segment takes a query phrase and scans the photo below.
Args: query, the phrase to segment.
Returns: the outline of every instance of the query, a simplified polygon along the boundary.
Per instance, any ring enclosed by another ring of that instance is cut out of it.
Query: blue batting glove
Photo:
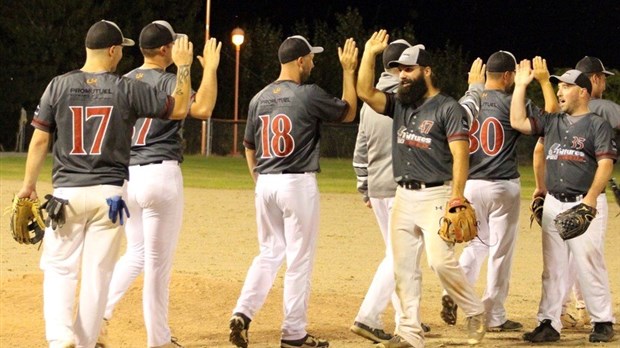
[[[112,196],[114,197],[107,198],[106,201],[109,206],[109,219],[115,224],[118,217],[120,225],[124,224],[123,210],[126,215],[128,219],[130,216],[127,206],[121,196]]]

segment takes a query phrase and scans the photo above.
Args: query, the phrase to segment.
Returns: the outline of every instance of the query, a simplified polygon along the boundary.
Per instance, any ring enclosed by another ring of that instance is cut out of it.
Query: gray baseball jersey
[[[393,168],[395,181],[408,180],[414,180],[424,182],[439,182],[452,180],[452,156],[449,146],[449,142],[459,140],[468,141],[469,135],[468,115],[465,110],[456,100],[442,93],[430,98],[425,99],[420,105],[413,105],[407,106],[400,103],[395,94],[388,93],[385,114],[393,118],[393,129],[396,135],[392,140]]]
[[[77,70],[54,78],[48,85],[41,99],[32,123],[34,127],[46,132],[53,132],[55,144],[53,148],[54,159],[52,181],[54,187],[77,187],[104,184],[122,185],[124,180],[128,179],[128,169],[132,127],[138,117],[148,117],[168,118],[174,106],[174,98],[145,84],[109,73],[87,73]]]
[[[244,146],[249,149],[256,150],[257,163],[256,170],[259,174],[316,172],[320,171],[319,162],[319,153],[320,125],[322,121],[340,121],[344,117],[348,103],[332,96],[315,84],[302,85],[286,80],[273,82],[258,93],[250,102],[244,140]]]
[[[613,135],[613,131],[609,123],[597,115],[592,113],[583,116],[573,117],[563,113],[544,114],[540,117],[530,117],[533,135],[544,136],[546,166],[545,175],[545,183],[549,192],[576,195],[586,194],[591,185],[600,159],[609,158],[615,162],[617,158],[617,148]]]
[[[470,129],[470,160],[469,179],[481,179],[485,180],[502,179],[513,179],[519,177],[516,144],[521,133],[513,129],[510,125],[510,107],[512,95],[500,90],[484,90],[481,97],[480,111],[477,118],[475,118]],[[540,115],[541,111],[530,100],[526,100],[527,115]]]
[[[147,118],[141,118],[136,121],[133,133],[131,147],[131,156],[130,165],[139,165],[157,162],[165,160],[176,160],[182,163],[183,157],[182,134],[183,120],[170,120]],[[138,68],[133,70],[124,76],[144,82],[168,94],[172,94],[176,85],[176,75],[165,71],[161,69],[142,69]]]
[[[365,196],[376,198],[394,197],[396,189],[392,167],[392,143],[386,140],[392,137],[392,120],[377,113],[365,103],[361,108],[359,125],[353,157],[353,165],[358,181],[358,190]],[[377,84],[377,89],[387,92],[393,92],[399,84],[400,78],[384,71]]]
[[[602,117],[609,122],[613,129],[620,130],[620,105],[612,101],[603,99],[591,99],[588,106],[591,112],[595,113]]]

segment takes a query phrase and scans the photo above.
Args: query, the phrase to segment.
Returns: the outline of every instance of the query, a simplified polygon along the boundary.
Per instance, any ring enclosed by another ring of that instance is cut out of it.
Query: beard
[[[421,77],[412,80],[408,79],[402,80],[401,81],[397,90],[397,94],[398,98],[402,104],[406,105],[410,105],[416,103],[422,99],[427,92],[428,88],[423,78]],[[407,86],[403,86],[403,82],[410,84]]]

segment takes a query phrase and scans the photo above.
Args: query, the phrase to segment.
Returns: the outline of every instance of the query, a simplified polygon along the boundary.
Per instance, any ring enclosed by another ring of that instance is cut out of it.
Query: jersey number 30
[[[103,141],[109,123],[109,119],[112,112],[112,106],[106,106],[86,107],[78,106],[72,106],[70,109],[72,113],[73,129],[73,147],[70,153],[72,155],[100,155]],[[89,153],[86,152],[84,148],[84,123],[94,118],[100,118],[100,122],[95,135],[95,139],[93,139],[91,148]]]
[[[262,115],[258,117],[261,121],[262,158],[285,157],[291,154],[295,147],[295,143],[294,139],[291,135],[292,125],[291,119],[286,115],[282,114],[279,114],[270,119],[270,115]]]
[[[473,120],[469,135],[470,143],[469,150],[470,154],[475,153],[480,147],[487,156],[494,156],[498,154],[502,148],[504,143],[504,130],[500,121],[497,118],[491,117],[484,120],[481,125],[477,119]]]

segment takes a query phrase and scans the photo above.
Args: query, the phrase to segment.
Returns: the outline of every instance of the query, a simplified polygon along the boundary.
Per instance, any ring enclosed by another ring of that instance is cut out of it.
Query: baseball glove
[[[45,221],[46,226],[51,226],[53,230],[64,225],[65,221],[65,211],[64,207],[68,204],[68,200],[58,198],[49,194],[45,196],[47,201],[42,204],[41,208],[46,210],[48,215]]]
[[[12,203],[10,221],[10,226],[13,238],[20,244],[36,244],[43,238],[45,226],[41,213],[40,203],[38,199],[22,198],[14,197]]]
[[[557,215],[554,221],[556,227],[562,239],[567,240],[580,236],[586,231],[598,211],[594,208],[582,203],[581,203]]]
[[[545,199],[544,196],[538,196],[533,199],[533,200],[530,205],[531,216],[530,217],[530,227],[531,229],[534,219],[538,224],[540,226],[542,226],[542,224],[543,208]]]
[[[468,242],[477,236],[477,222],[474,208],[470,204],[467,200],[453,199],[446,204],[446,208],[444,216],[440,219],[440,227],[438,233],[443,240],[450,243],[455,243]]]
[[[616,182],[614,178],[611,178],[609,182],[610,182],[610,186],[615,198],[617,204],[620,206],[620,188]],[[620,213],[619,212],[616,216],[616,217],[620,215]]]

